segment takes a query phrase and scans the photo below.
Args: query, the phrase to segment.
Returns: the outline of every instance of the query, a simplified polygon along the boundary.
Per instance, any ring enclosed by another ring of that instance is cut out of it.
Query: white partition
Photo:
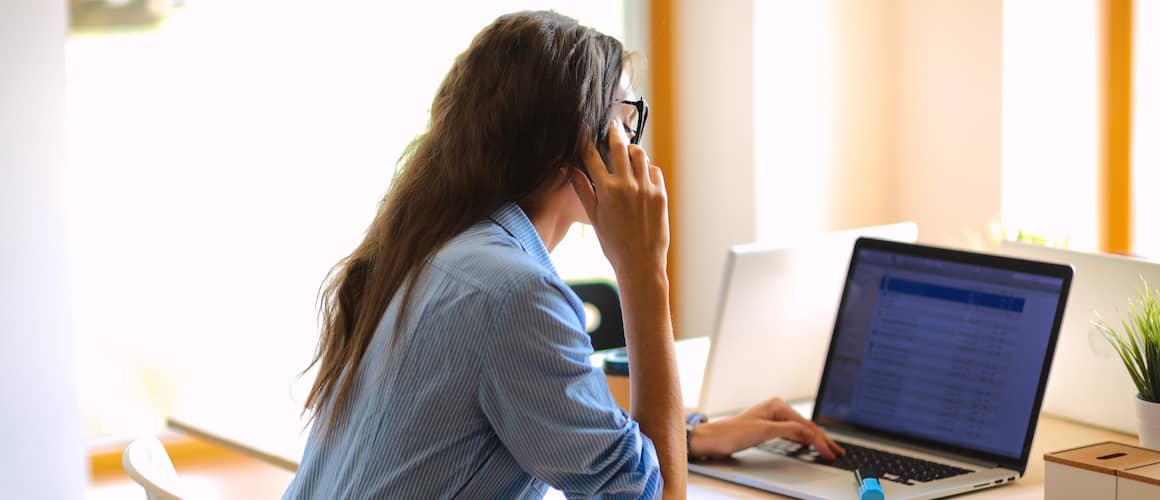
[[[7,498],[82,498],[87,472],[75,387],[74,356],[67,291],[63,225],[61,221],[58,184],[63,150],[64,74],[64,47],[67,25],[66,2],[48,2],[41,0],[7,0],[0,3],[0,165],[0,365],[5,370],[0,380],[0,413],[3,423],[0,436],[0,496]]]

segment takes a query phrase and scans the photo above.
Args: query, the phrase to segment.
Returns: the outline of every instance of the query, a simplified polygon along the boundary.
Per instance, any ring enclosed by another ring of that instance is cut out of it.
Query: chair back
[[[122,457],[122,464],[126,474],[145,489],[147,500],[181,500],[178,492],[178,477],[170,457],[160,441],[156,437],[147,436],[135,440],[126,447]]]
[[[568,284],[584,304],[588,330],[593,348],[597,351],[622,347],[626,346],[622,313],[617,288],[610,283],[601,281],[592,282],[569,282]]]

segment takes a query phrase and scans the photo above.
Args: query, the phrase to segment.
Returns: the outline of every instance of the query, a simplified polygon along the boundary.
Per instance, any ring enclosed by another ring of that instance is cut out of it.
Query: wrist
[[[669,289],[669,280],[666,269],[662,266],[658,267],[629,267],[626,271],[615,271],[618,288],[627,291],[645,291],[662,292],[667,297]]]
[[[686,448],[688,459],[692,460],[704,457],[706,454],[699,451],[703,449],[702,442],[704,438],[704,432],[705,427],[700,424],[707,422],[707,417],[703,414],[698,412],[686,416],[685,432],[686,438]],[[701,432],[697,431],[701,428]]]

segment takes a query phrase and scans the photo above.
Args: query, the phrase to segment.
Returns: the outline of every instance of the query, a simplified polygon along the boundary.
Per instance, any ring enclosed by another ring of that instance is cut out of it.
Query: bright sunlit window
[[[1132,165],[1133,204],[1135,252],[1151,259],[1160,259],[1160,194],[1157,190],[1160,185],[1160,129],[1160,3],[1152,1],[1136,1],[1134,16],[1135,23],[1134,55]]]
[[[516,10],[553,8],[624,41],[626,8],[624,0],[455,2],[453,16],[444,2],[338,2],[187,0],[153,28],[75,33],[67,45],[69,162],[65,180],[72,288],[82,402],[89,436],[118,436],[156,429],[183,388],[192,380],[291,379],[309,362],[317,339],[316,294],[326,271],[359,242],[393,174],[397,157],[426,124],[431,97],[455,56],[466,48],[472,36],[499,14]],[[562,274],[579,277],[611,275],[591,231],[576,230],[556,252]]]
[[[1094,250],[1098,242],[1098,116],[1097,1],[1061,2],[1050,0],[1023,0],[1003,3],[1002,177],[1001,214],[1003,228],[1009,238],[1021,232],[1081,250]]]
[[[834,7],[828,2],[755,2],[754,7],[754,124],[754,153],[757,225],[757,241],[770,241],[787,234],[806,234],[821,229],[828,221],[831,208],[828,173],[832,168],[835,141],[834,119],[835,107]]]

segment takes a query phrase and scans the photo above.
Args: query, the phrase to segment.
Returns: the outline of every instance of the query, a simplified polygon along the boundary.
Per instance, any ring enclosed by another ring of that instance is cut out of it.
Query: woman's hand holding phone
[[[630,145],[623,129],[614,119],[609,127],[608,166],[602,159],[595,145],[589,144],[583,158],[589,176],[575,168],[571,180],[579,198],[594,227],[603,250],[613,267],[619,280],[640,278],[649,279],[667,276],[666,271],[669,236],[666,187],[660,168],[649,164],[649,159],[643,148],[637,145]]]

